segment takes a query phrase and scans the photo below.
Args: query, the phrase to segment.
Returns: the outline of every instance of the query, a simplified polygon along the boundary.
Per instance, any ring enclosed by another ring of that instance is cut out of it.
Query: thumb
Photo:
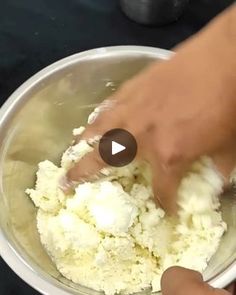
[[[188,294],[195,295],[230,295],[230,293],[224,290],[220,289],[216,289],[212,287],[203,281],[202,275],[198,272],[184,268],[180,267],[171,267],[165,271],[162,277],[161,282],[162,295],[190,295]]]

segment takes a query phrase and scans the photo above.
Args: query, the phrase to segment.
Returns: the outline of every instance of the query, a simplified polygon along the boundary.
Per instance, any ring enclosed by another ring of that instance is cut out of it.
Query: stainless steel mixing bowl
[[[36,211],[32,203],[23,191],[28,187],[33,187],[37,165],[40,160],[48,159],[58,163],[61,154],[71,140],[71,132],[73,128],[85,123],[87,115],[91,112],[95,105],[113,92],[121,82],[132,76],[153,60],[161,60],[168,59],[170,55],[168,51],[154,48],[127,46],[120,47],[101,48],[74,55],[64,59],[46,68],[31,78],[12,95],[0,110],[0,136],[1,140],[0,155],[0,253],[9,266],[24,280],[43,294],[51,295],[84,294],[100,294],[97,292],[74,284],[64,278],[59,274],[42,247],[37,234],[35,216]],[[210,262],[209,266],[204,275],[211,284],[217,287],[224,287],[236,277],[236,234],[235,203],[233,198],[228,198],[223,201],[223,208],[224,218],[230,227],[222,240],[219,250]]]

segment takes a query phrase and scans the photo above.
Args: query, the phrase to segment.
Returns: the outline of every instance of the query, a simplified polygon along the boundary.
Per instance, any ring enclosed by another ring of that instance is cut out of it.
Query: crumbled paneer
[[[207,266],[208,262],[219,246],[220,240],[226,229],[226,225],[221,216],[219,196],[222,191],[223,181],[220,175],[216,172],[210,159],[202,158],[196,162],[181,183],[178,192],[178,200],[179,208],[178,217],[168,217],[162,209],[154,202],[149,168],[147,164],[136,162],[122,168],[106,168],[101,171],[104,177],[96,181],[78,184],[73,194],[66,197],[59,187],[59,182],[61,178],[72,165],[80,160],[84,155],[93,150],[90,144],[83,140],[77,144],[68,148],[62,157],[61,168],[48,161],[40,162],[35,189],[26,189],[27,192],[38,209],[37,220],[38,231],[43,245],[54,262],[61,274],[74,282],[99,291],[103,291],[108,295],[122,292],[128,294],[150,288],[154,291],[160,290],[160,278],[165,269],[174,265],[182,266],[202,272]],[[83,128],[77,129],[74,134],[82,133]]]

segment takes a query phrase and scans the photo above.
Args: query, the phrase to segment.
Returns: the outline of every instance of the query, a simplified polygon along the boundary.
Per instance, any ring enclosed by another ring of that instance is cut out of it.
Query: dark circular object
[[[118,129],[112,129],[105,133],[102,137],[99,142],[99,152],[101,157],[105,163],[111,166],[117,167],[121,167],[127,165],[133,161],[137,153],[137,143],[135,137],[129,132],[123,129],[116,128]]]

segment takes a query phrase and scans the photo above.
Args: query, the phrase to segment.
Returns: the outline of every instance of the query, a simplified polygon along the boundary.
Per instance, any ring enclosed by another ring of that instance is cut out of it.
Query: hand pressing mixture
[[[155,203],[151,183],[151,174],[148,164],[140,162],[134,162],[124,168],[106,168],[101,171],[105,176],[92,182],[85,182],[77,185],[73,194],[65,195],[59,187],[59,181],[71,167],[93,149],[86,141],[82,140],[77,144],[68,148],[62,157],[61,168],[48,161],[40,162],[35,189],[26,190],[38,209],[37,218],[38,231],[43,245],[54,262],[61,274],[74,282],[96,290],[102,290],[108,295],[123,292],[127,294],[140,291],[146,288],[150,288],[154,291],[160,290],[160,279],[164,270],[171,266],[176,265],[182,266],[202,272],[207,266],[209,260],[216,251],[226,227],[221,215],[219,197],[223,187],[223,180],[214,168],[210,158],[202,158],[193,164],[190,170],[182,180],[178,192],[178,199],[179,209],[177,217],[170,217]],[[76,131],[83,132],[83,127]]]
[[[160,290],[160,279],[164,270],[174,265],[192,269],[173,268],[166,272],[162,279],[162,295],[185,294],[197,295],[204,294],[230,294],[224,290],[211,288],[195,270],[202,272],[217,249],[226,227],[221,215],[219,197],[236,165],[235,85],[236,53],[235,33],[236,5],[232,6],[212,21],[205,29],[176,48],[176,53],[170,60],[160,63],[155,63],[122,85],[90,118],[88,126],[76,129],[74,133],[82,133],[74,146],[70,147],[63,155],[60,168],[48,161],[40,162],[35,189],[26,189],[38,210],[37,219],[38,229],[42,243],[62,275],[74,282],[96,290],[102,290],[108,295],[122,292],[128,294],[150,288],[154,291]],[[125,129],[135,136],[138,146],[138,159],[145,159],[146,162],[135,162],[123,168],[106,168],[97,151],[93,149],[89,140],[97,135],[101,136],[109,130],[117,127]],[[59,187],[59,182],[64,175],[64,188],[69,188],[74,180],[77,184],[72,194],[65,195]],[[91,176],[96,175],[101,170],[103,177],[91,181]],[[159,202],[169,215],[156,205],[155,200]]]

